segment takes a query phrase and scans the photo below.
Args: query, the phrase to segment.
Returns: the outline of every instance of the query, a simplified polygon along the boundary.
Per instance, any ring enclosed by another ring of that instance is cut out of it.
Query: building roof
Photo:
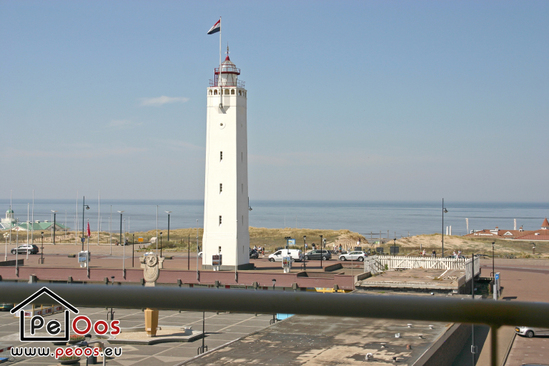
[[[519,230],[508,230],[500,229],[497,227],[494,229],[486,229],[478,231],[465,235],[469,237],[492,238],[490,237],[506,239],[523,240],[549,240],[548,219],[544,218],[541,229],[537,230],[531,230],[529,231],[521,229]]]
[[[41,221],[37,221],[33,223],[30,223],[24,222],[16,224],[14,230],[19,231],[44,231],[53,229],[53,222],[46,221],[42,222]],[[65,230],[68,228],[63,225],[58,223],[56,223],[56,230]]]

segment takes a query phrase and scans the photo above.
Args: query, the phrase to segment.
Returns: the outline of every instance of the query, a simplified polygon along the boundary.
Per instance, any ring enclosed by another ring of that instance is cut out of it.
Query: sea
[[[250,227],[326,229],[336,230],[347,229],[361,234],[367,238],[397,238],[422,234],[431,234],[444,232],[454,235],[464,235],[473,230],[492,229],[496,227],[503,229],[519,229],[521,225],[526,230],[536,230],[540,228],[544,219],[549,216],[549,202],[534,203],[502,202],[472,202],[432,201],[411,202],[405,201],[290,201],[250,200]],[[85,204],[90,208],[84,211],[84,221],[86,226],[89,221],[91,231],[118,232],[120,227],[121,210],[124,232],[132,232],[154,230],[167,230],[169,213],[171,229],[203,227],[203,200],[122,200],[102,199],[86,197]],[[15,216],[20,222],[33,221],[53,221],[53,211],[56,211],[56,221],[72,229],[82,230],[83,198],[75,200],[63,199],[12,199],[11,204]],[[0,199],[0,208],[9,209],[11,199]]]

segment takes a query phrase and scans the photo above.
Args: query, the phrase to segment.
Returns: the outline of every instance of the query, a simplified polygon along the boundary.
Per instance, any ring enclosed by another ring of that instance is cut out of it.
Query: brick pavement
[[[549,260],[513,259],[495,259],[495,272],[501,272],[501,284],[504,288],[501,299],[505,301],[525,301],[548,302],[549,298]],[[520,337],[514,337],[514,327],[503,327],[498,330],[498,355],[499,365],[501,364],[510,344],[514,341],[506,366],[519,365],[529,362],[547,364],[549,363],[548,346],[548,337],[532,339]],[[477,365],[483,366],[490,365],[490,333],[481,353]],[[482,260],[482,276],[489,276],[492,271],[492,260]]]

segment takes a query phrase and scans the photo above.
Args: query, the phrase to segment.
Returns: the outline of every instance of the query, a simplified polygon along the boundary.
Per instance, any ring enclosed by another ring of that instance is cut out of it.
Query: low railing
[[[302,292],[208,289],[201,289],[177,287],[159,287],[50,284],[46,287],[74,307],[86,307],[151,308],[171,310],[219,311],[274,314],[279,313],[334,316],[343,313],[349,317],[382,318],[480,324],[487,324],[492,328],[491,337],[491,365],[497,366],[497,329],[504,325],[521,325],[537,327],[548,327],[549,317],[548,303],[537,303],[463,299],[442,297],[402,296],[384,296],[357,294],[325,294]],[[41,284],[32,284],[0,282],[0,303],[20,303],[42,288]]]
[[[472,271],[472,258],[449,258],[427,257],[383,256],[378,255],[369,257],[365,260],[364,267],[365,272],[370,272],[374,274],[378,273],[386,269],[408,269],[421,268],[430,269],[453,270],[464,270],[467,282],[471,279]],[[479,257],[475,257],[474,262],[474,275],[478,276],[481,270]]]
[[[238,79],[236,85],[233,84],[235,83],[230,83],[226,82],[226,84],[222,86],[224,87],[236,87],[244,89],[245,87],[245,81]],[[217,76],[216,79],[212,80],[213,79],[209,79],[209,86],[212,87],[217,87],[219,86]]]

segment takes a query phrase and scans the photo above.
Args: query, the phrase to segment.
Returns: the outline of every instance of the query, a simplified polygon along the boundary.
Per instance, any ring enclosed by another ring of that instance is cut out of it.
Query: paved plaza
[[[107,359],[107,365],[121,365],[125,366],[137,364],[156,366],[170,366],[180,363],[197,355],[198,347],[202,346],[202,338],[191,342],[174,342],[151,345],[111,344],[110,347],[122,347],[122,357]],[[205,333],[204,344],[211,350],[269,326],[273,316],[259,314],[205,313]],[[6,346],[29,347],[50,347],[52,351],[56,346],[48,342],[20,342],[18,329],[19,325],[19,319],[14,317],[9,311],[0,312],[0,349]],[[202,331],[203,312],[196,312],[160,311],[159,318],[159,326],[192,326],[194,331]],[[125,328],[144,326],[144,315],[141,310],[131,309],[115,309],[115,314],[114,318],[119,320],[123,333]],[[59,363],[52,357],[17,357],[8,364],[27,365],[56,365]],[[81,314],[87,315],[93,322],[100,319],[107,320],[107,309],[93,308],[79,308]],[[94,337],[89,340],[90,344],[97,340],[104,341]],[[51,318],[46,317],[46,321],[51,319],[57,315],[52,315]],[[84,358],[80,364],[85,364]]]

